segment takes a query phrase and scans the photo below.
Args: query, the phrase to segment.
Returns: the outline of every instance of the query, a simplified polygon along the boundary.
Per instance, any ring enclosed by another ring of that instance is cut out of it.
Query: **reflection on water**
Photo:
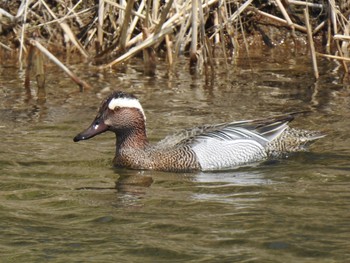
[[[49,68],[45,94],[37,91],[34,82],[27,90],[23,88],[24,76],[16,67],[0,65],[1,104],[0,109],[0,130],[2,134],[0,144],[0,196],[1,262],[76,262],[81,261],[104,262],[109,261],[146,262],[181,261],[231,262],[346,262],[350,256],[349,207],[350,162],[349,119],[349,90],[336,73],[331,71],[332,65],[323,65],[321,79],[314,84],[308,58],[284,58],[269,56],[268,59],[254,58],[249,62],[253,69],[243,60],[236,65],[218,67],[214,78],[206,82],[202,78],[189,75],[186,62],[180,62],[174,70],[169,72],[160,67],[155,77],[145,77],[136,60],[122,72],[87,72],[85,67],[75,67],[77,74],[95,87],[91,92],[79,93],[79,88],[55,68]],[[149,140],[155,141],[176,130],[201,124],[262,117],[298,110],[311,110],[311,114],[295,119],[293,126],[326,132],[328,136],[315,144],[310,152],[293,155],[285,159],[224,172],[183,174],[115,169],[110,166],[114,151],[114,136],[108,133],[83,143],[73,144],[72,137],[89,123],[103,97],[116,88],[137,94],[146,110]]]

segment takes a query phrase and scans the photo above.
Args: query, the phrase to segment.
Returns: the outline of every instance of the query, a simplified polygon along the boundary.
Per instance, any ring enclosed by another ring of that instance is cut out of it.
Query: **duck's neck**
[[[116,132],[116,148],[117,152],[121,150],[122,149],[132,148],[133,149],[144,149],[149,145],[148,141],[145,127],[141,128],[139,128],[125,129],[121,131]]]

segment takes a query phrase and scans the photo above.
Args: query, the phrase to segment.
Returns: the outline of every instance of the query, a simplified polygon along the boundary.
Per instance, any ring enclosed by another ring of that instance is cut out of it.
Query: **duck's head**
[[[77,142],[81,140],[86,140],[91,138],[106,131],[112,131],[116,133],[116,134],[126,132],[135,129],[145,129],[145,124],[146,118],[144,112],[140,103],[134,95],[120,91],[116,91],[107,97],[102,103],[94,120],[88,128],[73,138],[74,142]]]

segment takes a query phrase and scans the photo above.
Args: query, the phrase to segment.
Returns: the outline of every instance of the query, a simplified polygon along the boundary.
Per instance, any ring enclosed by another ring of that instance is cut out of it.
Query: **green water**
[[[328,61],[321,65],[321,79],[315,84],[308,58],[285,58],[269,56],[253,59],[248,64],[243,60],[237,65],[218,65],[213,80],[189,75],[187,61],[182,61],[170,72],[161,63],[155,77],[144,76],[139,61],[135,60],[123,71],[95,72],[84,66],[71,66],[76,73],[95,88],[91,91],[80,93],[77,86],[52,65],[47,68],[46,96],[38,96],[34,81],[29,92],[23,88],[24,74],[15,66],[1,62],[0,69],[0,180],[0,262],[322,262],[347,262],[350,257],[350,111],[350,88],[343,83],[339,73],[332,70],[337,66]],[[114,152],[114,135],[107,133],[85,142],[73,143],[72,138],[89,125],[102,98],[117,88],[138,95],[145,110],[150,141],[156,141],[177,130],[202,124],[264,117],[299,110],[311,110],[311,114],[299,118],[292,123],[294,127],[324,131],[328,136],[314,144],[310,152],[293,155],[286,159],[227,172],[183,174],[112,169],[111,162]]]

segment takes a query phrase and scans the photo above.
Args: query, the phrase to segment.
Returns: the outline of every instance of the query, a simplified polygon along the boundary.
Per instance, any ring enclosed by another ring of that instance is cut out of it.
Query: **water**
[[[75,72],[94,87],[91,91],[80,93],[77,86],[51,64],[47,69],[46,95],[38,94],[34,81],[29,91],[23,88],[24,74],[10,63],[0,65],[0,133],[0,229],[1,233],[0,250],[1,262],[243,262],[347,262],[350,257],[350,161],[349,88],[330,61],[321,65],[321,79],[315,84],[308,58],[277,56],[273,54],[240,61],[227,67],[220,60],[214,79],[189,76],[187,61],[180,61],[175,70],[168,72],[161,62],[155,78],[144,76],[139,62],[135,60],[121,72],[116,71],[96,72],[87,67],[70,65]],[[328,136],[314,144],[311,152],[297,154],[285,159],[227,172],[183,174],[115,169],[111,166],[114,150],[114,135],[105,134],[80,143],[73,143],[72,138],[91,123],[101,99],[116,88],[134,93],[139,97],[147,115],[148,134],[151,141],[156,141],[177,130],[202,124],[263,117],[298,110],[312,110],[311,114],[299,118],[293,122],[293,126],[326,132]]]

